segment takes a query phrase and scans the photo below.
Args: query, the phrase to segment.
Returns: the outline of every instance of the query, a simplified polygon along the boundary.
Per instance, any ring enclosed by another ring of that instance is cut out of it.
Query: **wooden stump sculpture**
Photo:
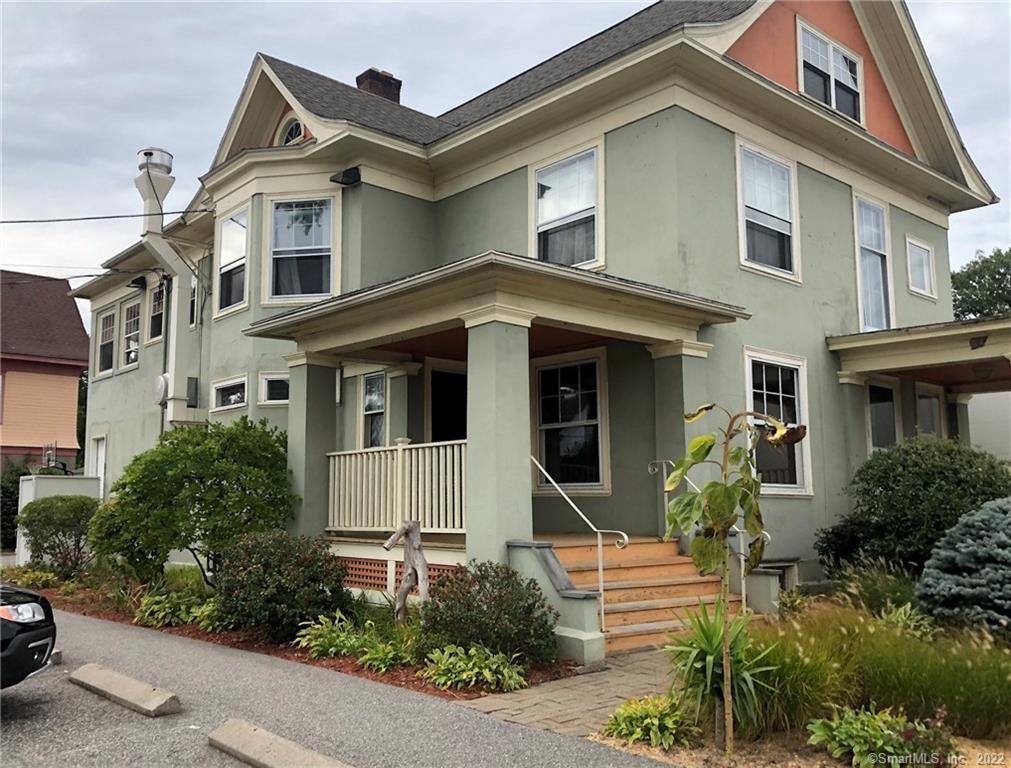
[[[395,604],[395,618],[398,623],[405,621],[407,612],[406,603],[411,589],[417,586],[420,599],[424,601],[429,598],[428,565],[423,552],[420,530],[420,520],[405,521],[388,539],[383,546],[389,552],[400,540],[404,541],[404,569],[403,578],[396,595]]]

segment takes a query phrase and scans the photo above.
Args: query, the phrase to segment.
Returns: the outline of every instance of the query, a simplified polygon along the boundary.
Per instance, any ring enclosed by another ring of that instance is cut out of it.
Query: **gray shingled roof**
[[[738,16],[753,5],[757,0],[661,0],[636,14],[436,118],[317,73],[264,54],[259,54],[304,107],[325,119],[344,120],[419,144],[429,144],[467,126],[482,120],[605,63],[685,24],[723,22]]]

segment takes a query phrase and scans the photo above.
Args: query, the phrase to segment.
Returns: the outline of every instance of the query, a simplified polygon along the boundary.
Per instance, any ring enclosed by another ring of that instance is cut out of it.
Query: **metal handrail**
[[[606,627],[605,615],[604,580],[603,534],[613,534],[618,536],[615,545],[617,549],[624,549],[629,543],[629,536],[622,531],[610,529],[600,529],[595,526],[555,481],[547,471],[535,457],[531,455],[531,460],[535,466],[567,503],[596,535],[597,541],[597,565],[599,600],[599,612],[601,633],[605,631]]]
[[[744,538],[745,532],[735,524],[729,529],[738,535],[740,543],[740,550],[737,554],[740,566],[742,607],[747,610],[747,582],[745,573],[747,558],[744,552]],[[656,474],[664,469],[668,463],[673,471],[675,464],[672,460],[656,460],[649,463],[648,470],[650,474]],[[700,493],[701,489],[689,478],[685,475],[684,480],[695,492]],[[665,489],[663,493],[665,514],[668,507],[668,498],[669,494]],[[771,542],[772,536],[764,529],[761,534],[767,543]],[[664,475],[661,473],[661,480],[665,481]]]

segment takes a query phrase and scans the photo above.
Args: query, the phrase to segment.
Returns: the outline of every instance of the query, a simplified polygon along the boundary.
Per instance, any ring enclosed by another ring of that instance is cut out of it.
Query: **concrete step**
[[[612,603],[606,604],[606,623],[608,627],[615,627],[673,620],[685,620],[689,614],[698,613],[700,600],[711,614],[718,595],[710,595]],[[731,594],[729,599],[732,614],[740,611],[740,595]]]
[[[695,575],[669,578],[651,579],[635,581],[621,581],[605,582],[604,587],[605,592],[604,596],[605,604],[687,597],[695,597],[718,594],[720,587],[720,576],[707,576]]]
[[[605,542],[604,551],[605,565],[619,565],[644,559],[651,559],[680,556],[677,540],[666,542],[658,540],[633,540],[623,549],[619,549],[611,542]],[[564,566],[593,562],[595,565],[597,557],[597,548],[595,544],[581,543],[554,543],[554,551]]]
[[[697,569],[690,557],[680,556],[646,559],[632,561],[618,565],[604,563],[604,582],[636,581],[697,575]],[[598,578],[597,564],[593,562],[565,566],[574,584],[585,587],[596,587]]]

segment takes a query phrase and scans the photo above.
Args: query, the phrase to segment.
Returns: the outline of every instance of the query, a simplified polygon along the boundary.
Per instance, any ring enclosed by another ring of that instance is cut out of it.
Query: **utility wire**
[[[58,223],[102,220],[136,218],[149,216],[172,215],[179,215],[191,213],[211,212],[211,209],[200,208],[176,211],[167,211],[160,213],[148,213],[92,216],[59,218],[39,219],[1,220],[0,224],[27,224]]]

